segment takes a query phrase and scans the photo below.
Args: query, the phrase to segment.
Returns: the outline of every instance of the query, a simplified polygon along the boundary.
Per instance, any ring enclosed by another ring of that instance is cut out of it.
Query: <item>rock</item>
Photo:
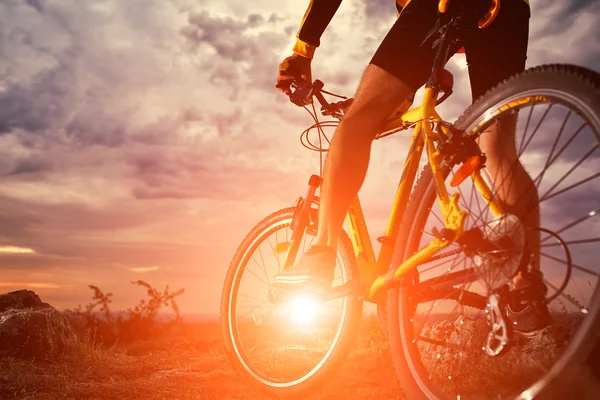
[[[76,336],[68,321],[58,310],[41,300],[33,291],[21,290],[0,295],[0,357],[8,356],[26,359],[45,359],[72,349],[77,341]]]
[[[21,290],[2,294],[0,294],[0,312],[3,312],[10,308],[19,309],[44,306],[46,307],[50,306],[49,304],[42,302],[39,296],[32,291],[28,290]]]

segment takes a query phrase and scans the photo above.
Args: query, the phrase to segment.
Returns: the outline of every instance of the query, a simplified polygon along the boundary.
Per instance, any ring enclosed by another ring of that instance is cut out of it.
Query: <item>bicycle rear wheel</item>
[[[449,257],[424,263],[406,275],[398,286],[388,290],[388,336],[400,385],[410,399],[523,398],[600,398],[600,371],[595,364],[599,354],[600,318],[600,149],[600,77],[594,72],[574,66],[550,65],[526,71],[502,83],[473,104],[454,126],[465,135],[485,135],[485,130],[496,120],[518,112],[516,146],[520,160],[534,182],[539,199],[540,225],[552,233],[541,233],[541,271],[548,289],[547,300],[553,323],[530,340],[515,334],[506,349],[496,356],[489,356],[483,351],[489,329],[483,307],[494,289],[475,257],[483,254],[466,254],[460,246],[454,244],[441,252]],[[397,265],[434,239],[433,227],[443,228],[443,218],[436,200],[436,190],[430,169],[426,166],[414,190],[398,238],[393,265]],[[465,229],[479,227],[484,230],[494,226],[492,214],[470,178],[456,187],[461,195],[460,207],[468,212]],[[447,158],[443,172],[449,182],[460,166]],[[506,257],[497,275],[507,283],[512,282],[512,272],[502,273],[502,269],[515,260]],[[452,290],[437,291],[435,284],[453,278]],[[571,264],[573,270],[563,291],[559,292]],[[492,188],[500,186],[488,176]],[[567,245],[572,260],[561,244]]]
[[[281,397],[304,395],[319,387],[330,374],[334,372],[347,355],[357,331],[362,313],[362,302],[355,296],[347,296],[318,304],[306,298],[274,305],[269,296],[270,283],[273,277],[281,268],[292,232],[291,226],[295,208],[286,208],[269,215],[252,229],[240,245],[229,267],[223,289],[221,301],[221,324],[227,356],[237,372],[249,382],[266,392]],[[346,233],[342,232],[338,245],[338,254],[333,286],[341,285],[353,279],[359,279],[352,245]],[[300,252],[307,249],[315,238],[316,228],[309,225],[300,245]]]

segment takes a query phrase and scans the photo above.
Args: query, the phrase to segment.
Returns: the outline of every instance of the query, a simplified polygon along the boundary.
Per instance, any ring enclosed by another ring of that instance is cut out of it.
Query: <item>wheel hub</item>
[[[525,251],[525,230],[519,218],[512,214],[503,214],[486,223],[482,228],[483,240],[486,245],[473,255],[473,261],[476,266],[476,270],[481,279],[486,282],[488,288],[495,289],[506,283],[517,273]]]

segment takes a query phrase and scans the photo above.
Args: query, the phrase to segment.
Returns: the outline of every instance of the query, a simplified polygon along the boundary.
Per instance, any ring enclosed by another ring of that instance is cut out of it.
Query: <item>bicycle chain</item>
[[[478,294],[466,291],[462,291],[459,299],[457,299],[459,303],[468,306],[484,310],[486,303],[486,298]],[[445,258],[461,253],[464,249],[456,249],[437,255],[433,256],[418,265],[424,265]]]
[[[451,251],[437,255],[435,255],[417,265],[424,265],[435,261],[455,255],[460,253],[463,252],[463,249],[456,249]]]

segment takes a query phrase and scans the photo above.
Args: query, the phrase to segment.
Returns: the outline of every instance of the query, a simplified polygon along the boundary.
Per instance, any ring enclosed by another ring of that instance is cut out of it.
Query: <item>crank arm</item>
[[[322,300],[327,301],[351,295],[356,296],[364,296],[364,289],[363,285],[359,280],[353,279],[341,285],[333,287],[329,292],[326,293]]]

